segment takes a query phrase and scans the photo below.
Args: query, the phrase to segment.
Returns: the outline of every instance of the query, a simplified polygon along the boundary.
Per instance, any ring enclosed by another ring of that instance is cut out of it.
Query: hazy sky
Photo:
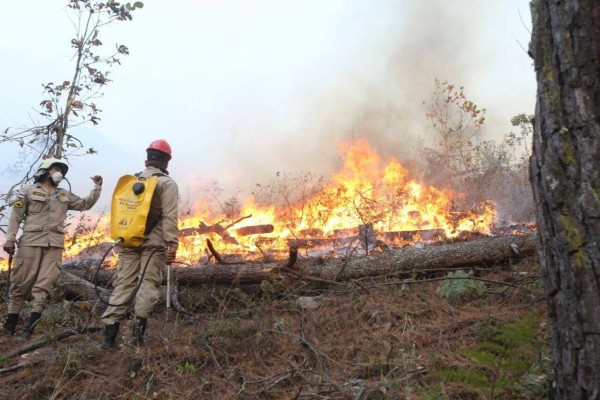
[[[131,55],[122,59],[122,65],[112,68],[110,83],[97,103],[102,110],[100,125],[75,128],[72,133],[101,154],[74,159],[69,177],[75,193],[85,195],[92,185],[88,177],[97,173],[105,176],[105,189],[99,204],[107,206],[118,176],[142,170],[146,146],[155,138],[168,139],[174,151],[170,171],[183,190],[216,180],[226,190],[245,189],[268,180],[278,171],[310,171],[327,176],[340,165],[335,145],[348,138],[365,137],[384,155],[411,159],[415,137],[428,135],[423,104],[433,90],[435,77],[464,86],[467,96],[488,110],[486,134],[497,138],[511,130],[510,118],[519,112],[534,113],[535,81],[531,60],[526,54],[530,33],[529,0],[332,0],[270,1],[146,0],[131,22],[108,26],[99,34],[107,48],[117,43],[128,45]],[[0,128],[28,126],[36,115],[33,109],[42,99],[41,83],[69,81],[73,73],[70,41],[75,31],[62,0],[0,1],[0,53],[2,60],[0,107]],[[9,166],[21,157],[17,148],[4,144],[0,146],[0,156]],[[11,175],[2,175],[2,190],[10,185]]]

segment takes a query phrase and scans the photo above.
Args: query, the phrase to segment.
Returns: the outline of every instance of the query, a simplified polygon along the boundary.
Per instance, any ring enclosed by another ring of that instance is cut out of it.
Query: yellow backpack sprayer
[[[148,178],[141,177],[137,175],[125,175],[120,178],[113,193],[111,208],[111,237],[115,241],[105,253],[97,267],[94,279],[94,283],[97,297],[105,304],[109,306],[121,306],[130,303],[138,292],[150,261],[156,252],[166,248],[156,247],[146,262],[136,287],[131,296],[123,302],[118,304],[112,304],[102,298],[98,289],[97,282],[100,268],[109,252],[117,245],[127,248],[133,248],[141,246],[145,239],[145,233],[151,231],[159,219],[155,220],[153,226],[148,226],[148,216],[152,199],[158,180],[158,176],[164,176],[164,174],[156,174]]]
[[[147,219],[153,194],[158,180],[156,176],[148,178],[141,178],[131,175],[127,175],[120,178],[114,191],[112,199],[111,212],[111,236],[113,240],[120,241],[121,247],[138,247],[142,245],[145,238],[144,234],[146,229]]]

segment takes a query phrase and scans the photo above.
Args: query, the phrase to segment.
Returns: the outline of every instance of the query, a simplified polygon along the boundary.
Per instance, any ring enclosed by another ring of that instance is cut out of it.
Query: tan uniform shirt
[[[97,201],[101,192],[101,185],[96,185],[86,198],[81,198],[62,188],[56,188],[52,191],[48,191],[40,184],[26,185],[18,192],[17,199],[13,204],[9,220],[6,237],[7,240],[15,240],[19,226],[24,219],[23,233],[19,240],[19,246],[57,247],[64,248],[64,223],[68,210],[88,211]]]
[[[142,268],[147,268],[139,290],[135,296],[135,303],[134,307],[135,315],[142,318],[148,318],[154,307],[161,297],[160,286],[164,278],[164,272],[166,263],[164,251],[155,251],[158,246],[174,246],[178,244],[178,187],[174,180],[163,174],[160,169],[149,167],[140,173],[140,177],[149,178],[160,173],[153,195],[147,220],[146,233],[146,238],[141,247],[133,248],[121,248],[119,255],[120,261],[115,282],[115,288],[112,292],[109,303],[123,305],[109,306],[105,311],[102,317],[102,322],[106,325],[111,325],[123,319],[129,308],[130,304],[121,304],[131,297],[135,289]],[[146,259],[153,254],[148,265],[142,263],[142,259]]]
[[[140,173],[141,177],[148,178],[159,173],[157,184],[152,199],[147,221],[147,229],[152,228],[147,234],[143,246],[150,246],[165,245],[169,246],[178,245],[178,187],[175,181],[171,178],[162,174],[161,169],[149,167]]]

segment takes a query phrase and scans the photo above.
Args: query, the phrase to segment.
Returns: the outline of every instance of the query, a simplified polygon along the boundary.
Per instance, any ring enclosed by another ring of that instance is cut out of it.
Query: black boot
[[[4,333],[12,336],[14,333],[18,320],[18,318],[19,314],[8,314],[5,322],[3,326]]]
[[[23,339],[29,339],[32,334],[35,327],[37,323],[41,316],[41,313],[36,312],[32,312],[30,315],[27,325],[25,329],[22,334]]]
[[[147,344],[144,338],[147,322],[146,318],[135,317],[134,322],[132,338],[129,344],[135,347],[145,347]]]
[[[118,333],[120,323],[117,322],[111,325],[105,325],[103,335],[103,343],[97,346],[98,349],[106,350],[115,347],[116,337]]]

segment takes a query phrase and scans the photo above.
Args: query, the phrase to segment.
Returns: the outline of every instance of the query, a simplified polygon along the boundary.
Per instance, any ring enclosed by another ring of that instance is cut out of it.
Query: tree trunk
[[[87,280],[80,277],[67,271],[63,270],[62,277],[62,288],[66,293],[75,298],[81,300],[87,300],[96,298],[97,294],[96,295],[95,285]],[[103,296],[108,297],[111,293],[102,287],[98,287],[98,290]]]
[[[526,235],[483,238],[476,240],[416,248],[397,249],[382,253],[375,253],[369,256],[351,257],[345,260],[333,259],[322,265],[309,260],[294,267],[296,271],[310,278],[341,281],[369,276],[377,276],[428,269],[447,268],[458,268],[476,265],[490,266],[511,258],[521,258],[535,254],[537,241],[534,236]],[[173,268],[173,276],[179,286],[196,286],[208,284],[219,284],[236,285],[259,284],[263,281],[278,279],[281,267],[286,263],[282,261],[278,263],[258,264],[241,264],[219,265]],[[84,269],[77,269],[72,266],[67,270],[74,276],[86,277],[91,275]],[[109,281],[116,270],[106,270],[100,277],[103,282]]]
[[[531,179],[536,207],[540,246],[540,257],[544,272],[545,289],[552,326],[552,342],[558,399],[600,399],[600,2],[596,0],[533,0],[531,4],[533,27],[531,50],[538,84],[531,166]]]
[[[329,280],[344,280],[355,279],[367,276],[391,275],[395,273],[443,268],[458,268],[477,265],[489,266],[513,258],[523,258],[536,252],[536,240],[534,236],[525,235],[507,236],[484,238],[477,240],[416,248],[416,247],[394,250],[387,253],[367,256],[350,258],[345,261],[339,260],[333,261],[324,265],[314,265],[301,267],[301,272],[311,277]]]

